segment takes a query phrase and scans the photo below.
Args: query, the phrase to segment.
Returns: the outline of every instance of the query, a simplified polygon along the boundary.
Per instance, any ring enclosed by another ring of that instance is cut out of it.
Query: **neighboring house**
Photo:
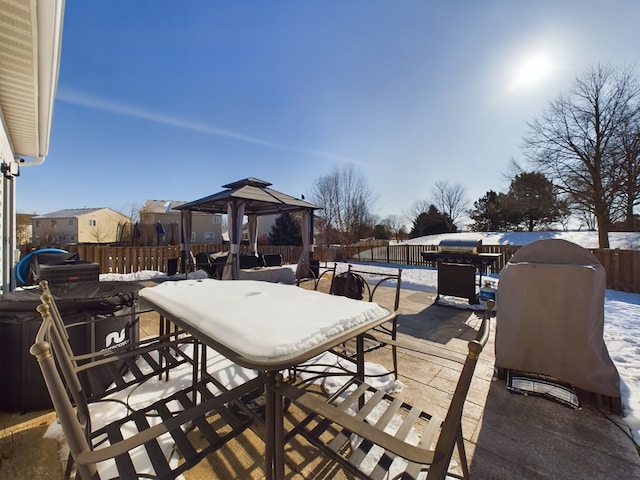
[[[22,214],[18,213],[16,216],[16,233],[17,245],[20,246],[28,245],[32,243],[32,231],[33,233],[32,219],[36,214]]]
[[[82,209],[67,209],[32,217],[32,242],[34,246],[42,246],[80,244],[88,243],[95,244],[113,243],[117,241],[118,232],[122,225],[129,223],[130,219],[124,215],[109,208],[86,208]]]
[[[143,245],[157,245],[178,244],[181,240],[180,227],[181,213],[174,208],[187,202],[182,201],[161,200],[147,200],[139,212],[140,219],[137,232],[137,243]],[[193,212],[192,217],[192,231],[190,243],[200,243],[223,244],[222,228],[223,224],[223,215]]]
[[[63,26],[64,0],[37,1],[31,0],[0,0],[0,163],[2,178],[0,185],[0,236],[3,240],[0,244],[0,273],[3,293],[15,289],[16,283],[13,274],[16,261],[16,185],[22,168],[39,165],[44,162],[49,152],[53,108],[57,87]]]

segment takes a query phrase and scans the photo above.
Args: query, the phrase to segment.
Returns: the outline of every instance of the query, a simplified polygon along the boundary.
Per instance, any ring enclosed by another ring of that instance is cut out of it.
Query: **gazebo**
[[[175,207],[181,211],[182,234],[181,253],[183,260],[189,258],[192,223],[191,216],[192,211],[222,214],[228,214],[228,222],[230,246],[230,253],[224,270],[223,279],[237,279],[239,271],[239,258],[242,228],[244,215],[248,216],[250,253],[257,252],[257,217],[261,215],[270,215],[288,212],[302,211],[302,228],[303,252],[298,263],[298,276],[304,266],[309,266],[312,248],[313,234],[313,212],[320,207],[301,199],[296,198],[269,188],[273,184],[252,177],[221,186],[227,190]]]

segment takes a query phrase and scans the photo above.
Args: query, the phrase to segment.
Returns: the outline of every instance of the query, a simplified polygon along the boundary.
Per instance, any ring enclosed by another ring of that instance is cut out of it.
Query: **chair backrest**
[[[334,263],[332,267],[326,266],[301,264],[299,267],[301,271],[297,276],[297,286],[300,286],[301,281],[304,279],[312,279],[314,283],[314,290],[318,290],[319,283],[324,278],[331,278],[332,284],[335,277],[335,272],[338,265]]]
[[[334,275],[330,291],[331,294],[338,295],[347,296],[351,298],[362,299],[370,302],[374,301],[376,294],[381,286],[395,287],[395,295],[393,305],[393,311],[398,311],[400,300],[402,269],[400,268],[393,272],[385,271],[380,271],[357,269],[349,263],[347,271],[342,274]]]
[[[73,353],[67,337],[65,328],[46,281],[41,281],[43,292],[41,299],[42,303],[36,308],[44,320],[36,336],[36,341],[29,351],[37,359],[71,453],[74,458],[82,452],[90,451],[87,435],[91,428],[87,399],[80,380],[76,372],[77,365],[73,359]],[[97,478],[96,466],[78,465],[80,478]]]

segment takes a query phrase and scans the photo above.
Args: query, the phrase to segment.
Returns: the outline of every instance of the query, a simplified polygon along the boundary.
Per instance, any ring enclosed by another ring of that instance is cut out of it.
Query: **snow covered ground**
[[[605,294],[605,312],[604,339],[611,357],[621,377],[621,393],[623,408],[623,419],[636,443],[640,445],[640,294],[634,294],[608,290]],[[544,238],[560,238],[579,244],[586,248],[597,248],[597,235],[593,232],[534,232],[532,233],[492,233],[488,234],[464,233],[453,235],[449,234],[412,240],[408,243],[431,245],[437,245],[442,238],[481,239],[484,244],[509,244],[524,245],[530,242]],[[437,269],[402,265],[402,288],[412,290],[433,293],[437,293]],[[640,249],[640,233],[610,234],[611,248]],[[148,271],[127,275],[101,275],[100,280],[114,280],[137,281],[166,277],[164,273]],[[362,270],[369,268],[380,271],[388,268],[391,271],[397,269],[399,265],[377,264],[360,264],[358,268]],[[387,382],[378,387],[392,389],[397,387],[391,377],[380,381]],[[199,271],[188,275],[190,279],[207,277],[205,272]],[[487,276],[496,286],[499,281],[499,275],[495,274]],[[212,357],[212,361],[227,365],[222,357]],[[48,433],[53,436],[60,436],[53,426]],[[338,264],[338,272],[346,270],[346,264]],[[185,275],[177,275],[170,278],[177,281]],[[459,306],[469,308],[467,302],[459,302]],[[454,305],[457,301],[453,299],[445,299]],[[370,364],[368,368],[376,368]]]
[[[636,443],[640,445],[640,294],[635,294],[606,290],[605,299],[604,339],[611,357],[621,377],[621,392],[623,408],[623,419]],[[545,238],[560,238],[579,244],[586,248],[597,248],[597,235],[593,232],[534,232],[530,233],[493,233],[485,234],[471,233],[449,234],[414,239],[406,243],[430,245],[437,245],[442,238],[479,239],[485,244],[509,244],[522,245]],[[402,289],[437,293],[437,269],[414,266],[364,263],[358,266],[359,270],[373,269],[377,272],[402,268]],[[234,367],[239,371],[229,375],[229,387],[234,384],[233,378],[245,378],[252,373],[244,371],[219,355],[210,355],[209,360],[211,371],[233,371]],[[102,274],[100,280],[141,281],[168,277],[165,273],[152,271],[144,271],[125,275]],[[611,248],[640,249],[640,233],[610,234]],[[132,392],[121,392],[127,396],[127,401],[145,401],[158,394],[158,383]],[[394,381],[392,375],[377,377],[378,387],[390,390],[401,387]],[[64,440],[59,424],[53,423],[44,435]],[[107,476],[115,474],[112,466],[106,462],[100,465]],[[450,299],[441,300],[465,308],[470,308],[467,302]],[[203,270],[189,274],[189,279],[208,278]],[[111,414],[119,416],[118,412],[103,411],[107,407],[101,406],[100,418],[108,418]],[[499,275],[495,274],[483,278],[491,280],[496,287],[499,282]],[[380,365],[367,364],[367,368],[380,375]],[[173,446],[166,442],[164,449],[170,456]],[[338,272],[346,270],[348,264],[338,264]],[[182,279],[185,275],[174,275],[171,280]],[[161,388],[172,388],[170,381]],[[180,375],[177,371],[173,378],[179,381]],[[295,270],[295,265],[288,266]]]
[[[401,243],[416,245],[438,245],[441,240],[445,239],[468,240],[482,240],[482,245],[517,245],[522,246],[537,240],[554,238],[569,241],[589,249],[599,248],[597,232],[589,231],[569,231],[547,232],[538,231],[534,232],[464,232],[452,234],[448,233],[415,238]],[[610,248],[629,250],[640,250],[640,232],[610,232],[609,236]]]
[[[611,357],[621,377],[621,392],[623,407],[623,419],[630,429],[636,443],[640,445],[640,295],[610,290],[605,291],[605,312],[604,339]],[[412,290],[433,293],[437,293],[437,270],[433,268],[402,266],[402,288]],[[167,276],[159,272],[144,271],[128,275],[101,275],[101,280],[118,280],[138,281]],[[387,268],[391,271],[397,269],[398,265],[378,264],[361,264],[358,268],[362,270],[369,268],[379,272]],[[206,277],[206,272],[199,271],[189,275],[189,278]],[[488,275],[496,285],[499,280],[499,275]],[[338,264],[338,272],[346,270],[346,264]],[[466,303],[460,302],[459,306],[469,307]],[[454,300],[450,304],[457,304]],[[180,275],[171,278],[177,279]]]

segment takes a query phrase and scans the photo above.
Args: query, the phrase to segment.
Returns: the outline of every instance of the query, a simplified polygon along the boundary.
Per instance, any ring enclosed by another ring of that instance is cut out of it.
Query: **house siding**
[[[175,245],[181,241],[181,212],[170,208],[185,203],[165,200],[148,200],[140,211],[141,244],[150,245]],[[192,219],[192,232],[191,243],[202,243],[219,244],[223,243],[222,232],[222,215],[197,212],[193,212]],[[155,227],[159,222],[165,231],[165,235],[158,235]]]
[[[3,174],[0,184],[0,237],[2,240],[0,247],[0,254],[2,261],[0,261],[0,278],[5,279],[5,269],[9,269],[13,267],[9,263],[13,256],[8,250],[13,248],[10,237],[5,234],[5,229],[15,224],[15,218],[12,219],[4,217],[8,214],[15,216],[15,212],[7,212],[7,206],[4,202],[5,186],[5,179]],[[8,138],[8,135],[4,128],[4,123],[0,121],[0,164],[6,164],[13,161],[14,157]]]
[[[57,216],[56,212],[32,218],[33,246],[65,245],[79,243],[90,243],[103,244],[117,242],[118,225],[130,222],[129,218],[109,208],[89,209],[85,212],[81,210],[65,212]]]

